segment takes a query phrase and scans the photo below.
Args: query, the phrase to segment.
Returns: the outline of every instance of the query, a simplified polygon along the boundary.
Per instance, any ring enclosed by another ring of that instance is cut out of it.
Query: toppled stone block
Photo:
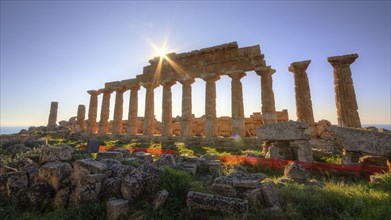
[[[313,161],[313,157],[311,145],[308,140],[296,140],[291,143],[291,147],[292,147],[296,148],[297,156],[297,160],[301,162],[311,162]]]
[[[39,161],[41,165],[47,162],[60,161],[68,161],[72,159],[72,157],[71,152],[69,148],[64,146],[59,147],[49,146],[51,145],[46,145],[41,147],[41,152]]]
[[[259,140],[264,141],[281,141],[304,140],[309,140],[309,135],[305,134],[304,131],[308,126],[307,124],[303,122],[298,122],[291,121],[287,122],[283,122],[275,124],[270,124],[264,125],[258,128],[257,129],[257,135]]]
[[[161,190],[163,191],[159,191],[156,195],[152,204],[153,204],[153,209],[154,211],[158,209],[164,205],[168,198],[169,194],[170,193],[166,190]]]
[[[102,183],[102,189],[101,187],[100,197],[105,199],[116,198],[122,198],[121,189],[121,181],[122,181],[121,177],[108,177],[110,178],[105,178]]]
[[[200,192],[190,191],[187,196],[187,204],[188,208],[193,209],[199,209],[219,212],[227,214],[236,214],[245,215],[248,209],[248,201],[246,200],[216,195],[203,193]]]
[[[213,193],[224,196],[231,197],[235,197],[237,194],[237,192],[233,186],[226,184],[212,184],[211,189]]]
[[[273,207],[281,207],[278,192],[276,188],[274,183],[272,181],[268,181],[270,182],[263,183],[260,188],[261,189],[264,201],[265,201],[266,207],[272,208]]]
[[[359,163],[363,165],[376,166],[386,166],[387,162],[387,157],[381,156],[371,156],[367,155],[359,158]]]
[[[309,172],[303,167],[299,164],[293,162],[287,165],[284,170],[284,176],[288,178],[290,178],[297,182],[301,183],[305,183],[308,181],[309,177]]]
[[[104,159],[111,159],[119,161],[122,161],[123,159],[123,154],[120,152],[112,151],[109,151],[105,152],[98,152],[97,155],[96,160],[99,161],[103,160]]]
[[[131,200],[135,198],[141,194],[144,189],[143,181],[141,172],[139,170],[135,169],[132,172],[124,177],[121,183],[121,190],[122,196],[124,199]]]
[[[72,168],[71,165],[65,162],[56,161],[54,162],[48,162],[39,168],[38,173],[38,177],[39,179],[47,182],[54,188],[56,192],[61,188],[61,182],[65,180],[70,177],[72,172]]]
[[[127,214],[128,209],[128,205],[129,201],[121,199],[114,199],[116,200],[111,200],[107,202],[107,220],[116,220],[121,216],[119,215],[123,215]]]
[[[176,162],[174,156],[170,154],[162,154],[160,159],[156,161],[155,162],[156,166],[160,167],[163,166],[167,166],[176,167]]]
[[[337,143],[341,146],[347,151],[351,151],[362,152],[380,156],[387,156],[387,154],[391,154],[391,134],[387,133],[376,132],[359,129],[340,127],[334,126],[330,126],[328,129],[333,135],[337,139]]]
[[[83,177],[81,181],[72,192],[70,196],[70,203],[75,206],[82,202],[87,202],[92,201],[94,202],[98,200],[98,197],[101,190],[102,185],[102,181],[106,178],[104,174],[88,174]]]
[[[151,154],[150,153],[142,152],[144,151],[140,151],[138,152],[133,152],[135,153],[131,154],[131,157],[135,157],[139,159],[144,163],[149,162],[147,163],[151,163],[153,162],[153,158]]]
[[[32,206],[36,209],[38,209],[46,207],[50,204],[52,198],[55,194],[55,192],[51,185],[45,182],[40,182],[42,183],[37,183],[30,186],[27,191],[27,197],[29,200]]]
[[[54,202],[53,203],[54,207],[58,208],[62,207],[66,207],[68,205],[70,197],[70,194],[71,192],[69,187],[65,187],[61,189],[55,194]]]
[[[8,177],[6,182],[6,186],[7,194],[8,198],[12,201],[18,201],[19,196],[27,191],[28,184],[28,180],[27,176],[25,172],[13,172],[15,173],[11,173],[4,175]]]
[[[104,164],[98,161],[95,161],[91,159],[81,159],[83,160],[78,160],[73,163],[74,168],[77,169],[83,168],[87,170],[92,174],[100,174],[104,173],[107,169],[107,166]]]
[[[230,185],[236,188],[240,188],[253,189],[260,187],[261,183],[259,183],[267,177],[266,175],[261,173],[247,174],[241,171],[237,171],[235,172],[228,174],[230,175],[219,177],[214,179],[214,184],[221,184]]]
[[[153,192],[158,188],[159,184],[160,176],[160,172],[156,166],[150,163],[144,163],[142,166],[138,167],[139,172],[140,171],[142,179],[142,183],[144,187],[144,189],[148,192]]]

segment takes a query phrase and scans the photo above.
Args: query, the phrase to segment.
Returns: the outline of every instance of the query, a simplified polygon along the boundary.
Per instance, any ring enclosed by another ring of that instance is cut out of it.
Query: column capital
[[[239,70],[241,71],[229,71],[228,70],[227,75],[233,79],[240,79],[245,76],[246,76],[246,75],[245,71]]]
[[[265,66],[263,67],[257,67],[254,69],[257,75],[262,76],[269,75],[273,75],[276,71],[276,70],[271,68],[271,66]]]
[[[311,62],[311,60],[306,60],[304,61],[294,62],[290,64],[289,68],[288,69],[289,72],[293,72],[294,73],[298,71],[306,71],[306,70]]]
[[[119,87],[115,87],[111,88],[114,90],[112,91],[119,92],[124,92],[128,90],[128,88],[123,86],[117,86]]]
[[[349,65],[353,63],[358,57],[358,54],[350,54],[346,55],[338,56],[328,57],[327,61],[333,66],[345,65]]]
[[[101,93],[105,93],[103,94],[109,93],[109,94],[113,92],[113,89],[105,88],[101,89],[99,89],[100,94]]]
[[[182,84],[191,84],[195,82],[195,80],[193,78],[189,77],[183,77],[183,78],[176,80]]]
[[[91,95],[98,95],[102,93],[98,90],[88,90],[87,93]]]
[[[220,76],[216,73],[206,73],[208,74],[203,74],[199,77],[202,79],[206,81],[216,81],[220,79]]]
[[[154,89],[160,85],[156,83],[148,82],[150,83],[143,83],[140,85],[146,89]]]
[[[174,80],[165,80],[167,81],[162,81],[160,84],[163,86],[170,86],[171,88],[171,86],[176,84],[176,81]]]

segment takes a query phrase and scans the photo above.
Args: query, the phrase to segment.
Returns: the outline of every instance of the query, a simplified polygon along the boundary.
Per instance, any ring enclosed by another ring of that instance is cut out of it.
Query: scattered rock
[[[119,161],[122,161],[123,159],[123,154],[120,152],[112,151],[108,151],[106,152],[98,152],[97,155],[96,160],[99,161],[105,159],[111,159]]]
[[[290,122],[283,122],[275,124],[270,124],[264,125],[258,128],[257,129],[257,135],[260,141],[281,141],[302,140],[309,140],[309,136],[303,132],[308,126],[306,123],[302,122],[288,121]]]
[[[169,196],[169,192],[167,190],[163,190],[158,192],[157,193],[152,204],[153,204],[153,209],[154,211],[158,209],[164,205],[167,200],[168,196]]]
[[[273,207],[281,207],[278,192],[276,188],[274,183],[272,181],[268,181],[270,182],[263,183],[260,188],[261,189],[264,201],[265,201],[266,207],[272,208]]]
[[[127,174],[124,178],[121,183],[121,190],[122,196],[124,199],[131,200],[135,198],[141,194],[144,188],[142,177],[142,175],[140,171],[136,169],[133,169],[131,173]]]
[[[158,188],[159,184],[160,177],[160,173],[157,167],[154,165],[150,163],[145,163],[137,169],[140,171],[142,179],[142,183],[144,187],[144,189],[148,192],[153,192]]]
[[[55,192],[52,186],[45,182],[39,182],[41,183],[36,183],[30,186],[27,191],[27,197],[34,208],[38,210],[43,209],[50,205],[51,200],[52,198],[55,194]]]
[[[284,170],[284,176],[288,178],[290,178],[297,182],[301,183],[305,183],[308,181],[309,177],[309,172],[299,164],[293,162],[287,165]]]
[[[157,167],[166,166],[176,167],[176,162],[174,156],[170,154],[162,154],[160,159],[159,159],[154,163]]]
[[[48,182],[55,190],[56,192],[61,188],[63,187],[62,182],[66,183],[67,182],[63,180],[67,180],[70,177],[72,173],[72,169],[71,165],[65,162],[56,161],[54,162],[48,162],[41,166],[38,171],[38,177],[40,180]]]
[[[231,214],[244,215],[247,213],[248,207],[248,201],[246,200],[235,198],[221,196],[217,195],[202,193],[200,192],[190,191],[187,196],[187,207],[191,209],[198,209],[211,211],[215,211],[227,214]]]
[[[14,202],[18,201],[20,196],[26,193],[28,185],[28,178],[25,172],[15,172],[5,176],[9,177],[7,179],[6,185],[7,195],[10,200]]]
[[[363,165],[376,166],[386,166],[387,161],[387,157],[381,156],[371,156],[367,155],[359,158],[359,163]]]
[[[100,197],[104,199],[117,198],[122,198],[121,189],[121,181],[122,181],[121,177],[108,177],[110,178],[105,178],[102,183],[102,187],[100,193]]]
[[[92,160],[93,159],[81,159],[83,160],[78,160],[73,163],[74,168],[77,169],[83,168],[87,170],[92,174],[100,174],[104,173],[107,169],[107,166],[104,164],[100,162]]]
[[[314,179],[310,179],[306,184],[306,185],[311,186],[324,187],[326,184],[322,181],[321,181]]]
[[[212,184],[211,188],[212,192],[218,195],[220,195],[230,197],[235,197],[237,194],[237,192],[233,186],[226,184],[220,184],[214,183],[216,184]]]
[[[107,220],[116,220],[121,216],[119,215],[123,215],[127,214],[128,209],[128,205],[129,201],[121,199],[114,199],[116,200],[111,200],[107,202]]]
[[[48,145],[46,145],[41,147],[41,153],[39,161],[41,165],[47,162],[60,161],[68,161],[72,159],[72,157],[71,152],[69,148],[64,146],[62,147],[56,147]]]
[[[53,204],[56,208],[66,207],[68,205],[70,196],[70,189],[69,187],[65,187],[61,189],[56,193]]]
[[[144,152],[142,151],[138,151],[140,152],[135,152],[131,154],[131,157],[135,157],[139,159],[143,162],[145,163],[146,162],[151,163],[153,162],[153,158],[151,154],[149,153]]]

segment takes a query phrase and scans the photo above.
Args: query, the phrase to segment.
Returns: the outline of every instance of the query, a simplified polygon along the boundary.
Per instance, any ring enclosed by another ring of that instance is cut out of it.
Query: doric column
[[[192,117],[193,119],[192,112],[192,91],[191,84],[195,82],[195,80],[193,79],[187,79],[179,82],[182,84],[182,107],[181,128],[181,136],[184,137],[191,137],[193,136],[192,131]]]
[[[145,101],[145,110],[143,128],[143,134],[146,135],[153,135],[154,129],[154,90],[157,86],[157,85],[150,83],[149,84],[145,83],[144,82],[143,86],[146,90]]]
[[[206,85],[205,104],[205,136],[208,137],[214,137],[217,135],[216,116],[216,84],[215,82],[219,79],[220,79],[219,75],[215,73],[211,73],[213,74],[205,74],[201,76],[202,79],[206,81]]]
[[[288,70],[294,74],[295,87],[296,103],[296,112],[298,121],[306,122],[311,128],[315,124],[314,119],[311,98],[309,83],[307,75],[306,70],[311,61],[312,60],[305,60],[307,61],[297,62],[291,63],[291,64]]]
[[[171,86],[177,83],[174,81],[166,81],[161,83],[163,87],[163,91],[162,110],[162,127],[161,134],[163,137],[167,137],[172,136],[172,97]]]
[[[137,129],[138,119],[137,115],[138,111],[138,90],[141,88],[137,79],[131,79],[127,85],[125,85],[130,91],[129,109],[128,116],[128,121],[127,134],[132,136],[137,134]]]
[[[104,89],[100,89],[99,91],[104,94],[103,95],[101,109],[101,113],[99,125],[99,134],[104,134],[108,133],[109,118],[110,106],[110,99],[111,93],[114,91],[111,89],[106,88]]]
[[[116,90],[116,94],[114,112],[113,123],[112,134],[115,135],[121,134],[122,132],[123,124],[122,126],[123,110],[123,94],[127,89],[124,87],[121,86],[113,88],[115,92]]]
[[[232,122],[232,129],[234,137],[236,136],[245,137],[245,121],[244,114],[243,99],[242,84],[240,80],[240,79],[246,75],[246,73],[242,71],[238,72],[230,73],[227,75],[232,78],[231,87],[231,100]]]
[[[55,101],[51,102],[50,113],[49,112],[48,126],[47,124],[48,129],[55,129],[57,126],[56,121],[57,123],[57,114],[58,106],[58,102],[53,102]]]
[[[84,132],[86,130],[85,119],[85,114],[86,110],[85,105],[80,105],[78,106],[77,117],[77,123],[80,128],[80,132]]]
[[[90,94],[90,100],[89,107],[88,118],[87,131],[92,134],[96,133],[97,131],[97,122],[96,124],[97,117],[98,99],[98,95],[102,92],[95,90],[90,90],[86,92],[89,94]]]
[[[361,124],[358,112],[358,108],[352,77],[350,66],[356,59],[358,56],[358,54],[349,54],[351,55],[337,56],[328,58],[328,62],[330,62],[333,67],[334,71],[334,80],[336,103],[338,119],[338,125],[341,127],[355,127],[360,128]]]
[[[276,71],[269,66],[266,67],[259,67],[255,68],[257,75],[261,76],[261,87],[262,109],[262,114],[264,122],[264,124],[274,124],[278,121],[277,120],[275,109],[275,105],[274,94],[272,86],[272,76],[275,72]]]

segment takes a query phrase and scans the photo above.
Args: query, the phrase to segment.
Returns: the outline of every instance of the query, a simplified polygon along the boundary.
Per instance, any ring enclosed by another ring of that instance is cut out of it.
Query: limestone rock
[[[131,157],[135,157],[139,159],[143,162],[145,162],[152,163],[153,161],[152,155],[148,153],[141,151],[137,152],[133,152],[135,153],[131,154]]]
[[[107,166],[104,164],[100,162],[92,160],[93,159],[81,159],[83,160],[78,160],[73,163],[74,168],[76,169],[83,168],[87,170],[92,174],[100,174],[104,173],[107,169]]]
[[[97,155],[96,160],[99,161],[105,159],[112,159],[120,161],[124,160],[123,159],[123,154],[120,152],[112,151],[108,151],[106,152],[98,152]]]
[[[56,193],[53,204],[56,208],[66,207],[67,206],[69,202],[70,194],[71,193],[69,187],[65,187],[61,189]]]
[[[31,185],[38,182],[39,180],[38,176],[39,164],[28,158],[23,158],[21,159],[15,163],[15,166],[21,171],[26,172],[29,181],[29,185]]]
[[[41,153],[39,161],[40,161],[40,164],[43,164],[47,162],[60,161],[68,161],[72,159],[71,153],[69,148],[64,146],[62,147],[55,147],[48,145],[44,145],[46,146],[41,147]]]
[[[248,209],[248,201],[246,200],[216,195],[203,193],[199,192],[190,191],[187,196],[187,204],[188,208],[193,209],[198,209],[211,211],[215,211],[227,214],[236,214],[245,215]]]
[[[116,198],[122,198],[121,189],[121,181],[122,181],[121,177],[108,177],[110,178],[105,178],[102,183],[102,189],[101,187],[100,197],[105,199]]]
[[[331,127],[331,122],[323,119],[323,120],[318,121],[315,128],[317,137],[322,138],[320,139],[331,138],[331,135],[329,131],[327,130],[330,125]]]
[[[5,175],[8,177],[6,182],[6,186],[7,194],[8,198],[12,201],[18,201],[18,200],[20,196],[21,195],[27,191],[28,183],[28,178],[25,172],[16,172],[12,173],[8,174],[10,175]]]
[[[54,188],[56,192],[61,188],[62,188],[62,182],[71,176],[72,170],[72,169],[71,165],[65,162],[56,161],[54,162],[48,162],[41,166],[38,171],[38,177],[39,179],[47,182]]]
[[[302,140],[308,140],[309,136],[304,133],[304,130],[309,127],[308,126],[307,124],[303,122],[299,122],[289,121],[290,122],[285,122],[274,124],[270,124],[264,125],[258,128],[257,131],[257,135],[260,141],[281,141]]]
[[[28,147],[23,144],[14,144],[16,145],[12,145],[6,148],[4,151],[5,154],[9,154],[13,155],[18,153],[22,153],[28,151],[29,151],[32,149]]]
[[[387,156],[387,154],[391,153],[391,134],[378,132],[374,132],[365,130],[350,128],[346,128],[334,126],[330,126],[328,129],[333,135],[337,140],[337,141],[342,147],[348,151],[358,151],[375,155],[382,156]]]
[[[145,163],[137,169],[140,171],[142,179],[142,183],[144,187],[144,189],[148,192],[154,192],[158,187],[159,182],[160,178],[160,173],[157,167],[150,163]]]
[[[326,184],[322,181],[321,181],[314,179],[310,179],[306,184],[306,185],[311,186],[324,187]]]
[[[27,197],[32,205],[35,209],[40,209],[47,207],[50,203],[52,198],[55,194],[54,190],[51,185],[45,182],[40,182],[42,183],[37,183],[30,186],[27,191]]]
[[[386,166],[387,161],[387,157],[381,156],[371,156],[367,155],[359,158],[359,163],[363,165],[376,166]]]
[[[247,174],[241,171],[237,171],[235,172],[228,174],[230,175],[219,177],[214,179],[214,184],[219,184],[230,185],[236,188],[242,188],[253,189],[257,188],[261,185],[261,181],[266,178],[266,175],[261,173]]]
[[[107,202],[107,220],[116,220],[118,219],[120,215],[124,215],[127,214],[128,209],[128,205],[129,201],[121,199],[114,199],[116,200],[111,200]]]
[[[76,186],[75,190],[71,192],[70,199],[70,203],[73,205],[77,205],[81,202],[87,202],[92,201],[94,202],[98,200],[100,191],[101,191],[102,185],[102,181],[106,178],[105,174],[87,174],[82,178],[81,183]]]
[[[264,201],[265,201],[266,207],[271,207],[269,208],[276,207],[281,207],[279,197],[278,192],[276,188],[274,183],[272,181],[268,181],[270,182],[263,183],[260,188],[261,189]]]
[[[166,190],[164,190],[157,192],[157,193],[152,204],[153,204],[153,209],[154,211],[158,209],[164,205],[168,198],[169,194],[170,193]]]
[[[170,154],[162,154],[160,159],[156,161],[155,162],[156,166],[160,167],[163,166],[167,166],[176,167],[176,162],[174,156]]]
[[[309,177],[309,172],[299,164],[293,162],[287,165],[284,170],[284,176],[285,176],[292,179],[297,182],[301,183],[305,183],[308,181]]]
[[[131,173],[126,175],[122,181],[121,184],[121,190],[122,196],[124,199],[131,200],[135,198],[141,194],[144,188],[142,176],[141,172],[136,169],[133,169]]]
[[[216,184],[212,184],[211,188],[212,192],[218,195],[220,195],[230,197],[236,197],[237,193],[237,192],[233,186],[226,184],[218,184],[214,183]]]

